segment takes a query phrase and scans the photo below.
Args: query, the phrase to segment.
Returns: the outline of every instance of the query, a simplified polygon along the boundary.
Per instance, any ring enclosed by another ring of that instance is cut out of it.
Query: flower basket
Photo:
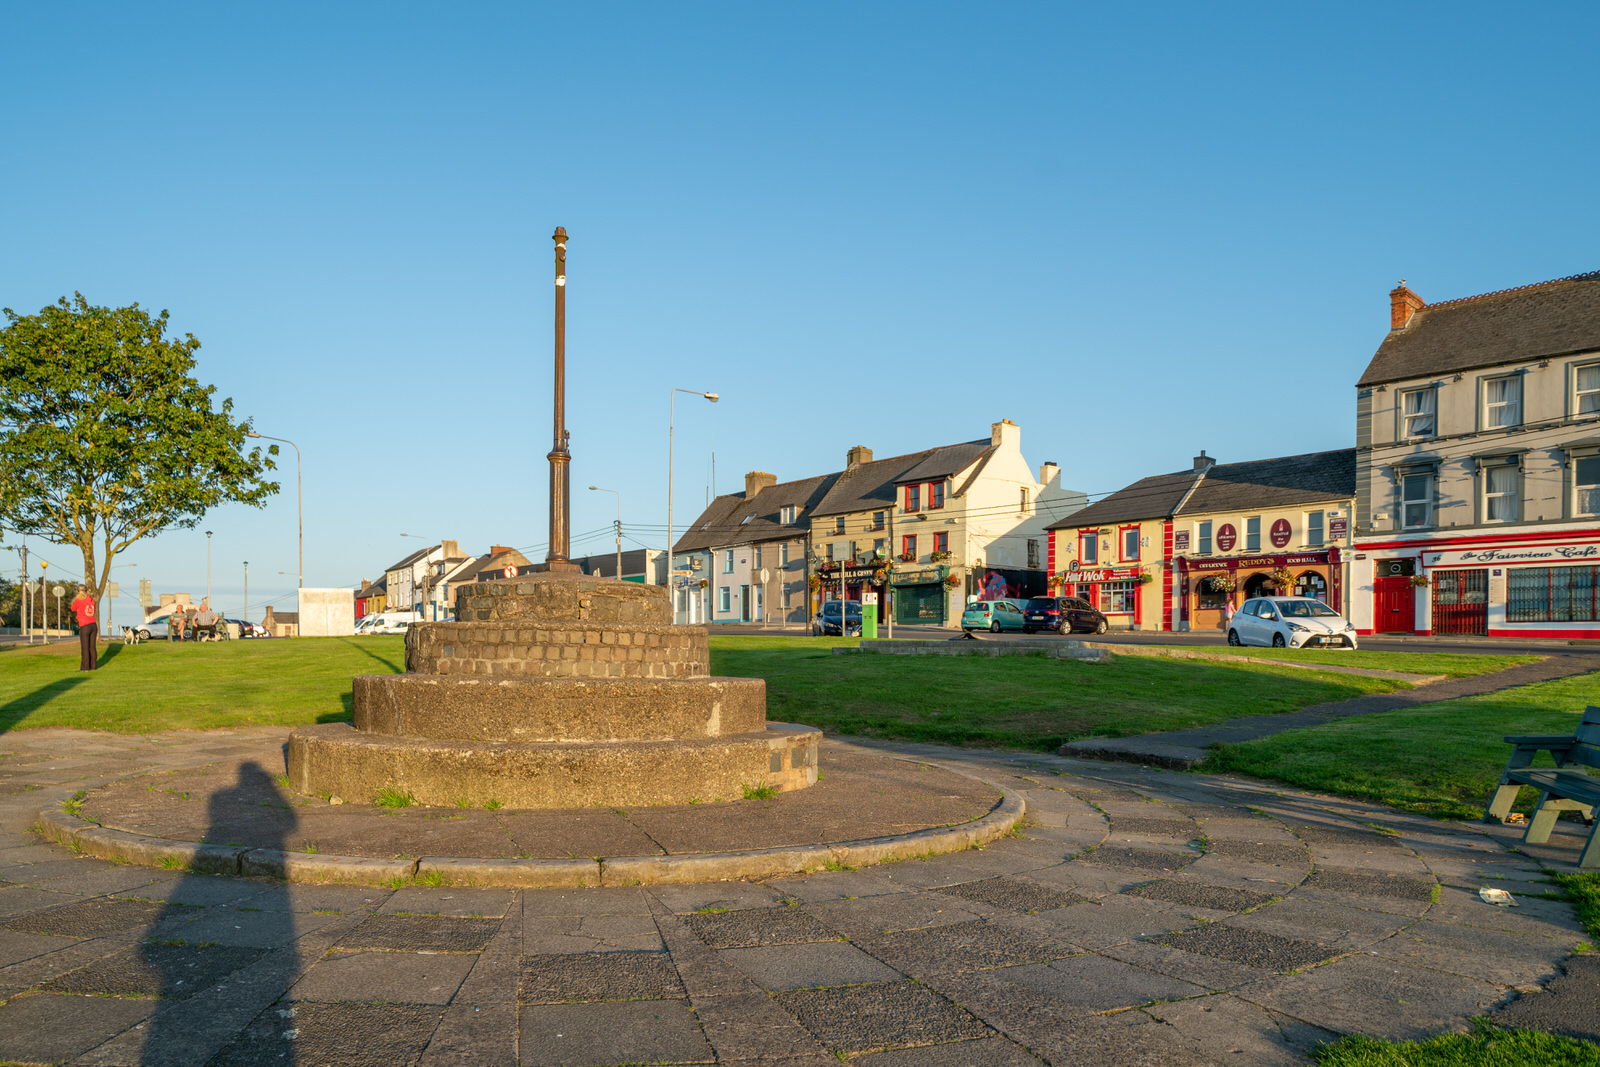
[[[947,561],[951,558],[951,554],[947,551],[936,551],[929,554],[930,562],[938,563]]]
[[[916,562],[916,555],[912,553],[907,552],[901,554],[897,557],[900,561],[907,562]]]
[[[874,572],[872,579],[872,584],[883,585],[889,584],[890,576],[887,569],[879,569]]]
[[[1232,575],[1225,574],[1213,575],[1208,577],[1211,587],[1218,592],[1229,593],[1235,591],[1236,583]]]
[[[819,590],[822,586],[822,579],[814,574],[808,581],[808,587],[810,591],[815,592]]]
[[[709,587],[709,581],[706,579],[701,579],[698,583],[699,589],[705,589]]]
[[[955,575],[948,575],[943,581],[946,589],[954,589],[961,584],[961,579]]]
[[[1420,587],[1425,587],[1430,584],[1430,580],[1426,574],[1417,574],[1410,577],[1410,582],[1413,586]]]
[[[1287,590],[1292,589],[1294,582],[1293,575],[1285,568],[1278,568],[1272,572],[1271,578],[1274,584],[1281,590]]]
[[[1139,585],[1149,584],[1154,580],[1154,576],[1148,572],[1141,571],[1135,580]]]

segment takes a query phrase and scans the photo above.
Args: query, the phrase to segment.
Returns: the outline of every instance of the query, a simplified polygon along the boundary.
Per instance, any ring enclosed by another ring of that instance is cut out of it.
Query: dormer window
[[[793,524],[796,519],[796,507],[792,505],[782,507],[780,511],[780,522],[783,524]]]
[[[1437,388],[1432,386],[1425,388],[1401,392],[1402,418],[1402,437],[1406,439],[1426,438],[1436,436],[1436,418]]]

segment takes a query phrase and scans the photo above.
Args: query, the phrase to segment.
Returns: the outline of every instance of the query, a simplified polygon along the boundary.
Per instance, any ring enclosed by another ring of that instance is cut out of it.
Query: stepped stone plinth
[[[555,808],[668,804],[740,798],[747,787],[803,788],[815,782],[820,730],[766,721],[764,680],[710,677],[707,628],[672,625],[668,592],[660,587],[559,573],[464,585],[457,590],[456,621],[413,625],[406,636],[406,674],[357,677],[354,681],[354,722],[302,727],[289,736],[288,766],[292,789],[361,802],[388,788],[408,793],[423,804]]]

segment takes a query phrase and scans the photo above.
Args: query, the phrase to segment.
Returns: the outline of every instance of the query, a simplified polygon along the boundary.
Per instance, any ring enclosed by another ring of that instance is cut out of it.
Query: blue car
[[[962,616],[961,627],[966,633],[976,629],[985,629],[996,633],[1006,630],[1031,630],[1027,623],[1023,603],[1012,599],[998,598],[993,600],[969,602]]]

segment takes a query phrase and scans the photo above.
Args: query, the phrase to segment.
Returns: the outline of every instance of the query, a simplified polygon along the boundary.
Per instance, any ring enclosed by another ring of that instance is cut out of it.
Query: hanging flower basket
[[[944,584],[947,589],[954,589],[961,584],[961,578],[953,574],[948,576],[943,580]]]
[[[874,572],[872,580],[872,584],[884,585],[889,582],[890,576],[887,569],[879,569]]]
[[[1226,593],[1234,591],[1236,587],[1236,582],[1232,575],[1224,573],[1210,576],[1206,579],[1210,582],[1213,590]]]
[[[706,589],[709,585],[709,581],[706,579],[701,579],[698,583],[699,589]]]
[[[822,587],[822,579],[814,574],[808,581],[808,587],[813,593]]]
[[[1417,574],[1410,577],[1410,582],[1413,586],[1420,587],[1425,587],[1430,584],[1430,580],[1426,574]]]
[[[1154,580],[1154,576],[1150,573],[1146,571],[1141,571],[1135,580],[1139,585],[1149,584]]]
[[[1272,572],[1272,582],[1281,590],[1287,590],[1292,588],[1294,584],[1294,579],[1292,574],[1285,568],[1278,568]]]

